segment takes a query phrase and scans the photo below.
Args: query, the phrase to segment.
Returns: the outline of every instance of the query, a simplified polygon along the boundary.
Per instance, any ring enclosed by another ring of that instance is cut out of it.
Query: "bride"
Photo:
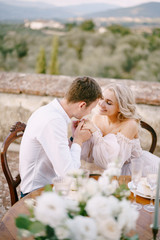
[[[107,86],[103,94],[103,99],[100,100],[98,105],[99,109],[99,113],[93,117],[92,121],[86,119],[82,129],[88,129],[92,132],[92,136],[87,142],[83,143],[81,159],[90,162],[94,162],[98,166],[106,170],[108,163],[117,160],[122,170],[121,173],[123,175],[131,175],[131,162],[133,158],[138,158],[140,157],[143,163],[143,166],[150,165],[154,165],[158,167],[158,163],[160,162],[160,158],[154,155],[147,151],[142,150],[140,143],[139,137],[140,123],[140,117],[137,112],[135,101],[132,93],[129,87],[119,83],[115,83]],[[145,174],[143,167],[143,175]]]

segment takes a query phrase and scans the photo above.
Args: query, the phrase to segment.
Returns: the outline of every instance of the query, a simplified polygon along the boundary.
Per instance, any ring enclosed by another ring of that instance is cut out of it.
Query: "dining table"
[[[24,197],[22,198],[11,207],[10,208],[6,213],[2,219],[0,223],[0,240],[19,240],[18,235],[18,231],[15,224],[15,218],[20,214],[29,214],[29,212],[25,203],[25,200],[31,198],[35,199],[38,196],[44,191],[44,188],[40,188],[30,193]],[[139,237],[140,240],[151,240],[153,235],[152,232],[151,224],[153,223],[153,213],[148,212],[144,210],[143,205],[148,204],[149,204],[150,200],[150,199],[145,198],[138,195],[136,197],[136,202],[142,204],[142,208],[139,212],[139,217],[136,224],[136,229],[131,231],[128,236],[132,236],[137,233]],[[128,184],[131,180],[131,176],[121,176],[118,178],[119,184]],[[132,202],[134,197],[132,191],[129,198]],[[98,179],[99,175],[93,174],[91,177]],[[32,240],[34,238],[30,237],[24,239],[28,240]],[[160,230],[157,235],[157,237],[160,237]],[[160,218],[160,210],[159,212],[159,220]],[[130,214],[129,211],[128,214]]]

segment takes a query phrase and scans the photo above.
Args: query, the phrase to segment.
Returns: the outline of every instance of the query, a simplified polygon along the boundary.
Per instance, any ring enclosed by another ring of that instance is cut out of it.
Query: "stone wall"
[[[75,77],[63,76],[40,75],[34,74],[10,73],[0,72],[0,111],[1,115],[0,120],[0,141],[3,141],[5,137],[8,133],[11,126],[13,124],[17,121],[21,121],[26,122],[33,111],[34,111],[41,106],[48,103],[55,97],[59,98],[63,97],[66,90]],[[153,83],[139,81],[125,80],[120,80],[100,78],[95,78],[103,89],[108,83],[116,81],[123,82],[131,87],[136,99],[138,110],[143,120],[150,124],[154,128],[156,132],[158,137],[158,141],[157,146],[155,153],[160,156],[160,83]],[[142,147],[148,150],[150,142],[150,136],[142,132],[141,137]]]

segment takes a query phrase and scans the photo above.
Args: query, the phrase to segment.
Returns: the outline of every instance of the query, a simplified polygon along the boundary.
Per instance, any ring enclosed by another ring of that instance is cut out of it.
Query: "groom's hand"
[[[87,129],[91,131],[91,133],[94,133],[97,129],[93,123],[93,122],[88,119],[83,120],[85,121],[82,127],[83,130],[87,130]]]

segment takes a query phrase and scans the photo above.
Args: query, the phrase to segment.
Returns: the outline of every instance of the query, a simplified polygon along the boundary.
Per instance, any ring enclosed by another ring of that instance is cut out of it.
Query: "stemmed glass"
[[[157,183],[157,179],[158,169],[154,166],[149,166],[145,168],[146,178],[147,176],[147,182],[149,186],[151,191],[151,195],[150,204],[144,205],[144,209],[149,212],[154,212],[153,197],[153,193],[156,187]]]
[[[70,190],[70,188],[72,181],[71,177],[66,176],[64,177],[55,177],[53,180],[54,187],[56,192],[60,195],[63,196],[67,196]]]
[[[132,184],[132,188],[134,192],[134,199],[132,203],[132,205],[136,210],[140,210],[142,208],[141,204],[137,203],[136,202],[136,192],[138,184],[142,175],[142,162],[140,158],[134,158],[133,160],[132,158],[131,164],[131,168]]]

